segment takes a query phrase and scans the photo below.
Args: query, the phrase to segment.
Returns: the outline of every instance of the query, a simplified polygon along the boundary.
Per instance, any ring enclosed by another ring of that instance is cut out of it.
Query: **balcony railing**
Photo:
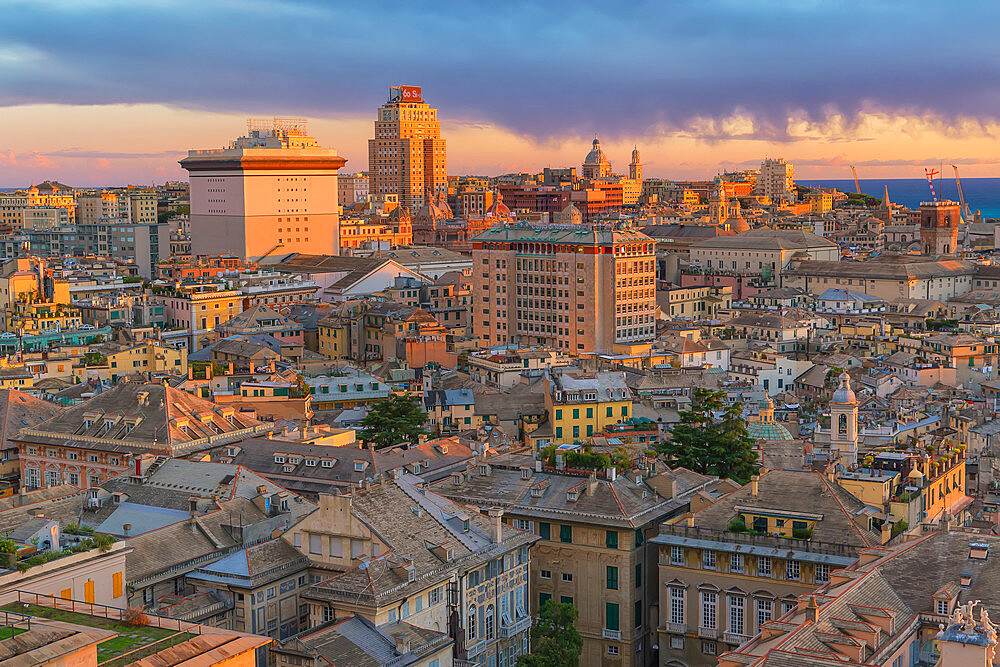
[[[686,631],[686,624],[682,623],[665,622],[664,626],[666,631],[670,633],[679,634],[684,634]]]
[[[739,645],[744,643],[750,638],[744,634],[727,631],[723,633],[723,641],[727,643],[735,645]]]
[[[483,639],[473,644],[470,644],[466,649],[466,657],[470,660],[485,650],[488,644],[487,640]]]
[[[698,636],[702,638],[709,639],[718,639],[718,629],[699,626],[698,629]]]
[[[511,623],[502,625],[500,629],[500,638],[506,639],[515,636],[531,626],[532,620],[532,616],[527,616]]]
[[[618,630],[612,630],[605,627],[602,631],[602,639],[621,640],[621,632]]]

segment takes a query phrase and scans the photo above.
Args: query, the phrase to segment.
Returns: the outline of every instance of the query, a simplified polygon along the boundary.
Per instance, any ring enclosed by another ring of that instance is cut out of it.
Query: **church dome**
[[[636,163],[640,162],[640,154],[638,149],[635,145],[634,148],[632,152],[632,163]]]
[[[488,219],[510,219],[512,215],[508,207],[503,202],[502,194],[498,191],[492,204],[486,212],[485,217]]]
[[[741,216],[737,217],[730,217],[725,222],[725,226],[731,231],[738,233],[749,231],[751,228],[746,219]]]
[[[748,436],[755,440],[761,439],[768,440],[792,440],[794,439],[789,430],[783,424],[775,422],[765,423],[751,422],[746,425]]]
[[[844,371],[840,376],[840,385],[833,395],[831,401],[834,403],[847,404],[856,402],[856,396],[853,390],[851,389],[849,375]]]
[[[587,155],[583,164],[587,166],[609,165],[610,163],[608,159],[601,149],[599,139],[595,137],[592,150]]]

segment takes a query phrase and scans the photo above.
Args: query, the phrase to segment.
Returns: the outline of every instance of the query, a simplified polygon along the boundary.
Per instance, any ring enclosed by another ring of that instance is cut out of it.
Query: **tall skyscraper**
[[[226,149],[192,150],[179,164],[190,173],[190,186],[192,253],[209,255],[232,254],[244,259],[256,260],[268,254],[298,252],[339,255],[338,169],[347,162],[332,149],[323,149],[313,137],[308,136],[306,120],[275,118],[268,120],[248,120],[248,134],[236,140]]]
[[[391,86],[388,100],[379,110],[375,125],[375,137],[369,140],[369,190],[372,195],[398,194],[401,206],[415,211],[424,204],[428,193],[436,193],[447,188],[446,141],[441,138],[437,110],[424,103],[420,86]]]

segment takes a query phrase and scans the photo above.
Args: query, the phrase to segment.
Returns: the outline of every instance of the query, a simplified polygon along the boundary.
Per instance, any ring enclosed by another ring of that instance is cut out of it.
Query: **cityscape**
[[[911,96],[920,68],[935,76],[937,66],[899,55],[935,21],[903,17],[853,73],[851,96],[834,60],[796,60],[855,31],[858,47],[887,6],[821,9],[767,2],[674,9],[673,21],[585,3],[562,18],[549,7],[336,7],[308,2],[130,4],[52,1],[50,11],[14,2],[0,42],[0,122],[0,310],[0,663],[17,667],[710,667],[987,667],[999,663],[1000,538],[1000,182],[989,87],[957,72],[949,85],[967,101],[959,110],[939,92]],[[768,20],[788,29],[783,77],[745,60]],[[560,57],[579,44],[633,48],[630,70],[617,77],[587,53],[585,74]],[[999,9],[960,18],[973,45]],[[689,71],[650,58],[689,47]],[[981,68],[985,57],[960,39],[953,51]],[[648,95],[620,108],[622,90],[649,84]],[[75,53],[79,31],[91,29],[94,49]],[[45,19],[55,40],[45,45],[36,23]]]

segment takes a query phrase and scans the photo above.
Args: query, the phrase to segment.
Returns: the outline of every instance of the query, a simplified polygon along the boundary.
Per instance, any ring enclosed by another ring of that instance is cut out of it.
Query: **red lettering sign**
[[[421,87],[419,86],[400,86],[401,101],[410,102],[422,102]]]

